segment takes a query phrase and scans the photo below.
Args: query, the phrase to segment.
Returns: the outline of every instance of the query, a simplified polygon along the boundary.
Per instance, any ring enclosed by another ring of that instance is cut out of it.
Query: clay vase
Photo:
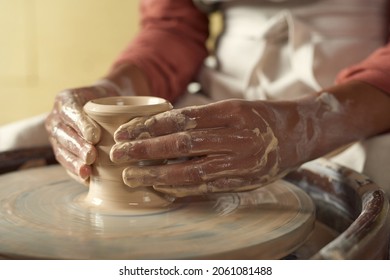
[[[85,200],[85,202],[91,206],[101,209],[112,210],[122,210],[138,208],[152,208],[168,206],[174,199],[169,196],[156,192],[152,187],[136,188],[133,189],[123,183],[122,176],[122,172],[130,164],[116,164],[111,161],[109,155],[111,147],[115,144],[113,136],[118,127],[136,117],[153,115],[165,111],[172,109],[171,103],[163,99],[155,97],[139,96],[133,96],[131,97],[110,97],[97,99],[90,101],[84,106],[84,110],[90,118],[100,125],[101,129],[101,139],[96,146],[98,153],[98,157],[92,168],[92,173],[90,180],[89,190]],[[149,162],[148,164],[154,164]]]

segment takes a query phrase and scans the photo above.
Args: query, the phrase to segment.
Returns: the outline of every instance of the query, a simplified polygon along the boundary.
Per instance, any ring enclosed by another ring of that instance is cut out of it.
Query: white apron
[[[188,94],[178,102],[177,107],[196,104],[203,104],[229,98],[243,98],[249,100],[267,99],[272,100],[293,98],[312,93],[333,85],[337,74],[342,69],[361,61],[378,48],[384,45],[387,22],[387,0],[381,0],[259,0],[220,0],[220,8],[224,18],[224,31],[220,36],[214,56],[207,58],[200,75],[201,94]],[[335,161],[367,175],[390,194],[390,133],[355,144],[344,152],[331,159]],[[207,4],[218,2],[214,0],[202,0]]]

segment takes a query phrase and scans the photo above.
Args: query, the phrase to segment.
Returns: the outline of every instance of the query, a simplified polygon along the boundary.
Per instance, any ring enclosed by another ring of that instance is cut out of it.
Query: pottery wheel
[[[213,195],[202,198],[189,198],[178,200],[169,208],[149,210],[131,210],[123,212],[100,212],[83,204],[83,198],[89,189],[69,178],[63,168],[56,165],[11,173],[0,176],[0,258],[77,259],[207,259],[215,258],[224,259],[276,259],[284,257],[304,243],[309,236],[314,226],[314,205],[306,193],[295,186],[285,181],[279,181],[260,189],[251,192]]]

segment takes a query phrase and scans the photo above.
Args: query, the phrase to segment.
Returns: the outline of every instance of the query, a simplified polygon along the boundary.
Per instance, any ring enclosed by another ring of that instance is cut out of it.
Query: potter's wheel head
[[[261,189],[247,193],[214,195],[203,198],[178,200],[168,208],[143,210],[139,209],[116,212],[100,212],[86,205],[82,201],[88,189],[70,179],[62,167],[52,166],[11,173],[0,176],[0,256],[8,258],[71,259],[206,259],[214,258],[226,259],[251,259],[255,258],[272,259],[280,258],[290,253],[304,242],[311,233],[314,222],[314,206],[307,194],[295,186],[284,181],[280,181]]]

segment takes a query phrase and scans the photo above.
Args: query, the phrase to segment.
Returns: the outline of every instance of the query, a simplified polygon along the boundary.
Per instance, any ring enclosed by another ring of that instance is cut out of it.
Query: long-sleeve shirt
[[[127,47],[115,63],[114,67],[123,63],[131,63],[137,66],[147,77],[153,95],[164,98],[172,102],[176,100],[185,90],[188,84],[194,77],[199,70],[203,61],[208,53],[206,46],[206,41],[208,37],[208,16],[195,7],[192,0],[143,0],[140,7],[141,15],[141,29],[139,34]]]
[[[338,75],[336,81],[338,83],[342,83],[351,80],[358,80],[363,81],[372,85],[380,89],[389,95],[390,95],[390,81],[389,77],[390,71],[390,43],[377,50],[373,53],[367,58],[361,62],[355,65],[350,66],[342,70]]]
[[[141,5],[141,29],[139,34],[127,47],[115,63],[114,67],[123,63],[130,63],[136,65],[147,77],[153,95],[165,98],[173,102],[184,92],[187,85],[196,75],[208,53],[205,43],[208,37],[208,16],[200,11],[194,4],[192,0],[142,0]],[[337,75],[336,83],[342,83],[352,80],[358,80],[366,82],[390,94],[390,79],[386,76],[390,75],[390,43],[376,51],[364,61],[346,68]]]

